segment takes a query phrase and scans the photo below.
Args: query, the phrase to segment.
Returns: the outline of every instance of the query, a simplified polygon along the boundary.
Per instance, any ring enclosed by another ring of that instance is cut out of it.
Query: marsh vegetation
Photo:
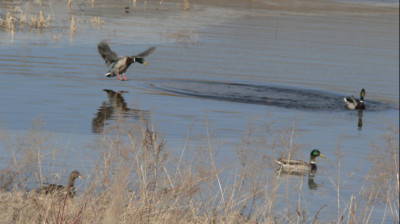
[[[168,148],[168,143],[154,127],[145,122],[141,124],[126,124],[122,117],[117,124],[108,126],[95,142],[91,143],[81,151],[90,150],[98,155],[97,160],[87,162],[81,172],[85,179],[81,181],[77,180],[77,194],[74,198],[54,195],[43,195],[35,191],[45,182],[64,183],[70,171],[60,172],[58,161],[60,145],[54,144],[53,138],[56,133],[46,134],[41,131],[43,121],[37,118],[33,129],[13,139],[6,132],[2,133],[2,144],[7,145],[11,159],[1,162],[8,165],[0,170],[1,198],[0,207],[2,211],[0,219],[7,223],[137,223],[318,223],[371,223],[371,214],[377,204],[386,204],[387,210],[382,221],[391,220],[395,223],[399,221],[399,205],[398,194],[399,190],[398,131],[389,128],[385,138],[387,145],[371,147],[371,155],[378,151],[378,157],[371,158],[374,167],[364,179],[362,191],[345,199],[341,194],[341,164],[342,150],[338,145],[337,158],[329,158],[338,162],[336,168],[322,168],[318,175],[327,175],[337,193],[337,205],[321,203],[318,210],[308,210],[307,203],[303,197],[303,186],[307,185],[307,177],[303,177],[280,174],[274,161],[276,157],[290,153],[292,157],[299,156],[300,146],[293,141],[295,130],[280,130],[278,135],[266,126],[263,136],[255,135],[251,127],[242,139],[242,143],[235,145],[232,151],[234,160],[227,163],[218,163],[215,158],[218,153],[218,143],[211,127],[205,130],[207,138],[202,147],[192,148],[189,140],[180,153],[174,153]],[[329,213],[321,219],[320,212],[337,210]],[[43,167],[52,164],[49,169]]]

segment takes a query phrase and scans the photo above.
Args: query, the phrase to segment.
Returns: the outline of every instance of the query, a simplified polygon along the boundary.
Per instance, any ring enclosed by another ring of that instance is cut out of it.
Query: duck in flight
[[[123,81],[127,81],[125,74],[126,71],[131,64],[136,62],[142,64],[147,65],[146,61],[143,59],[147,56],[151,54],[155,51],[156,47],[151,47],[145,51],[137,55],[129,56],[122,56],[118,55],[110,49],[109,44],[105,41],[101,41],[98,45],[98,51],[101,56],[104,60],[106,65],[108,66],[112,65],[111,68],[105,76],[108,77],[113,77],[117,76],[119,80]],[[123,77],[123,80],[120,75],[121,73]]]

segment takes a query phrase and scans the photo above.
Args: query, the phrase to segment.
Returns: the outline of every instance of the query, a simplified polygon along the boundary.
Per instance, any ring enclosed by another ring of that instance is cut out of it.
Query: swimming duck
[[[310,174],[315,174],[317,169],[316,162],[316,157],[321,156],[319,157],[326,158],[325,156],[321,154],[319,150],[315,149],[311,151],[310,159],[310,163],[300,160],[290,159],[284,158],[280,158],[275,161],[279,164],[280,164],[280,170],[281,170],[287,173],[296,174],[301,175],[309,173]]]
[[[156,48],[155,47],[151,47],[145,51],[137,55],[129,56],[120,56],[111,50],[107,42],[105,41],[101,41],[98,45],[98,51],[99,53],[105,61],[106,66],[110,66],[112,64],[111,68],[107,74],[104,75],[107,77],[113,77],[117,76],[119,80],[123,81],[127,81],[127,78],[125,77],[125,73],[129,66],[133,63],[137,62],[142,64],[147,65],[147,64],[143,58],[147,56],[154,52]],[[123,80],[120,76],[121,73],[123,77]]]
[[[352,110],[356,109],[359,110],[363,110],[365,109],[364,100],[365,92],[364,88],[363,88],[360,93],[360,100],[359,100],[353,97],[355,96],[347,97],[345,97],[344,100],[346,103],[346,108]]]
[[[38,191],[39,193],[48,194],[59,193],[57,194],[64,195],[68,193],[69,198],[70,197],[74,197],[76,193],[74,185],[75,179],[79,178],[83,180],[83,176],[77,171],[72,171],[69,177],[69,181],[67,186],[60,185],[54,184],[47,184],[47,186],[45,186],[41,187]]]

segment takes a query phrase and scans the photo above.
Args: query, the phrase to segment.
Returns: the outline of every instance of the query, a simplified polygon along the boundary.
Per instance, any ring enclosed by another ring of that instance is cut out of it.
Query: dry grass
[[[190,9],[190,5],[188,0],[184,0],[184,5],[183,10],[185,11],[189,11]]]
[[[75,16],[72,16],[71,19],[70,28],[70,32],[71,36],[74,36],[76,31],[77,31],[77,21]]]
[[[67,2],[68,8],[68,12],[72,11],[71,10],[71,8],[72,0],[68,0],[68,4]]]
[[[50,15],[48,15],[46,19],[44,18],[43,13],[41,10],[38,16],[34,15],[31,15],[31,18],[29,23],[31,28],[36,28],[40,30],[43,29],[47,28],[50,21]]]
[[[45,19],[43,12],[44,11],[40,11],[38,15],[34,14],[30,14],[24,13],[18,6],[13,9],[12,11],[8,10],[7,10],[5,18],[0,18],[0,28],[4,28],[7,32],[11,32],[12,34],[17,30],[23,30],[23,27],[24,29],[26,23],[29,23],[31,29],[36,29],[39,31],[41,31],[49,27],[50,21],[51,23],[50,15],[48,15]],[[29,20],[26,18],[30,18]]]
[[[70,44],[72,44],[75,34],[76,36],[77,28],[77,20],[75,16],[73,16],[71,17],[70,30]]]
[[[55,157],[59,154],[57,146],[52,143],[53,135],[41,132],[43,122],[38,118],[33,129],[12,142],[9,137],[0,139],[6,143],[13,157],[6,168],[0,171],[0,180],[2,191],[0,195],[0,220],[5,223],[317,223],[321,222],[319,213],[325,210],[327,205],[322,204],[317,211],[310,211],[304,206],[303,195],[303,178],[269,172],[276,169],[274,161],[276,152],[284,150],[284,154],[298,157],[300,146],[295,143],[296,131],[294,127],[290,130],[272,131],[267,127],[263,135],[254,135],[254,126],[243,136],[241,144],[236,145],[231,158],[227,158],[228,164],[215,160],[220,142],[210,126],[206,123],[203,147],[191,148],[189,139],[181,154],[177,156],[169,152],[166,142],[154,128],[146,124],[128,124],[122,116],[120,122],[112,126],[107,126],[103,133],[91,146],[91,150],[101,155],[97,161],[92,161],[92,169],[83,174],[87,179],[78,182],[78,195],[74,198],[59,197],[54,195],[44,196],[27,189],[40,187],[43,182],[53,182],[60,183],[60,173],[44,172],[45,164],[56,161]],[[346,223],[369,223],[373,208],[380,200],[387,204],[389,213],[385,218],[397,222],[399,205],[397,194],[399,189],[398,180],[398,148],[397,131],[391,130],[386,137],[388,145],[379,148],[382,152],[382,159],[394,166],[383,166],[380,159],[376,160],[376,165],[366,183],[364,196],[353,195],[347,199],[340,198],[341,180],[340,149],[337,153],[339,162],[337,176],[332,177],[333,183],[337,188],[338,198],[337,214],[324,218],[325,222]],[[290,197],[293,190],[297,191],[297,203]],[[367,198],[367,206],[360,205]],[[61,173],[66,176],[71,170]],[[347,203],[341,204],[344,199]]]
[[[366,179],[366,183],[362,190],[361,195],[368,198],[369,213],[364,213],[363,221],[367,221],[370,219],[374,204],[377,202],[385,203],[390,214],[393,218],[394,221],[399,221],[399,191],[400,193],[399,180],[399,149],[398,140],[399,134],[398,130],[390,125],[387,130],[387,134],[381,137],[384,139],[385,145],[378,145],[372,144],[373,155],[369,158],[373,165]]]
[[[49,15],[45,15],[46,13],[42,10],[36,11],[30,9],[27,11],[31,13],[24,12],[18,5],[13,10],[9,10],[5,11],[5,17],[0,17],[0,31],[4,30],[5,31],[11,33],[11,38],[13,41],[15,32],[35,31],[40,32],[53,32],[51,24],[57,21],[54,21],[54,14],[51,1],[48,3],[53,14],[53,18]],[[82,15],[79,16],[71,15],[71,21],[69,29],[70,33],[70,39],[72,43],[73,38],[77,33],[77,29],[78,23],[86,23],[85,16],[82,11]],[[98,30],[100,26],[104,25],[104,20],[99,16],[93,16],[88,23]],[[58,29],[53,36],[53,41],[58,41],[61,36]],[[70,0],[68,2],[68,9],[71,10],[71,4],[74,3]],[[40,4],[39,2],[34,4]],[[94,1],[91,2],[94,4]]]
[[[100,16],[95,16],[90,19],[90,24],[97,30],[99,30],[102,25],[104,25],[104,20],[102,20]]]

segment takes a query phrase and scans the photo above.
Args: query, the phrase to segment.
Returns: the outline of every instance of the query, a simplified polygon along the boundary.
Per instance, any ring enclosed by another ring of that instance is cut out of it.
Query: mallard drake
[[[149,55],[155,51],[156,47],[151,47],[145,51],[137,55],[129,56],[120,56],[111,50],[107,42],[105,41],[101,41],[98,45],[98,51],[101,56],[104,60],[106,65],[109,66],[112,64],[111,68],[107,74],[104,75],[107,77],[113,77],[117,76],[119,80],[123,81],[127,81],[127,78],[125,77],[125,73],[129,66],[133,63],[137,62],[142,64],[147,65],[147,64],[143,58]],[[123,77],[123,80],[120,76],[121,73]]]
[[[67,186],[60,185],[54,184],[48,184],[45,186],[41,187],[38,191],[40,193],[47,194],[51,194],[56,193],[62,195],[68,194],[69,197],[74,197],[76,193],[74,185],[75,179],[79,178],[83,180],[83,176],[77,171],[72,171],[69,177],[69,181]]]
[[[364,88],[363,88],[360,93],[360,98],[359,100],[355,98],[354,97],[354,96],[349,97],[345,97],[344,100],[346,104],[346,108],[352,110],[356,109],[359,110],[363,110],[365,109],[364,100],[365,92]]]
[[[287,173],[303,175],[308,173],[309,174],[315,174],[316,170],[317,170],[316,161],[316,157],[321,156],[319,157],[326,158],[325,156],[321,154],[319,150],[315,149],[311,151],[310,159],[310,163],[301,160],[282,158],[280,158],[275,161],[279,164],[280,164],[280,170],[285,172]]]

